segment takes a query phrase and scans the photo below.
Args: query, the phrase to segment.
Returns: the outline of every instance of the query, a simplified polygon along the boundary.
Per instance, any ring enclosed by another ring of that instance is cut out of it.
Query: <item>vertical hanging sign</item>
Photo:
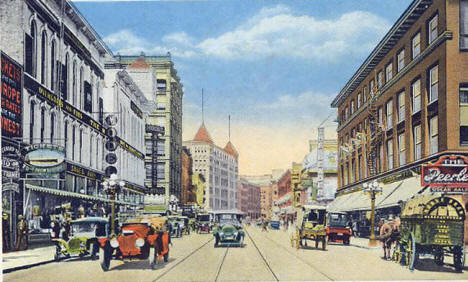
[[[13,138],[22,137],[22,90],[23,70],[21,65],[2,52],[1,55],[1,91],[2,99],[1,97],[2,112],[1,116],[2,132],[2,136]]]

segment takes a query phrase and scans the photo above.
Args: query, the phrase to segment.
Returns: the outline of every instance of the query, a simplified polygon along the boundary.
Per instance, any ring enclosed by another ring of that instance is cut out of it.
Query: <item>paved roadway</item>
[[[244,248],[214,248],[212,235],[202,234],[194,234],[174,239],[170,252],[170,259],[168,263],[160,265],[157,269],[151,270],[147,261],[133,261],[129,262],[111,261],[111,271],[103,272],[100,267],[98,261],[71,259],[5,274],[3,278],[7,281],[147,281],[249,281],[336,280],[383,280],[432,279],[447,280],[451,279],[468,280],[468,266],[463,273],[455,273],[452,267],[448,266],[441,267],[435,266],[430,258],[422,258],[421,263],[417,270],[413,271],[389,261],[385,261],[380,258],[382,251],[378,249],[367,249],[354,246],[328,245],[326,251],[311,249],[302,249],[297,251],[291,247],[287,232],[283,231],[276,231],[262,232],[255,227],[248,227]],[[451,262],[451,257],[446,259]]]

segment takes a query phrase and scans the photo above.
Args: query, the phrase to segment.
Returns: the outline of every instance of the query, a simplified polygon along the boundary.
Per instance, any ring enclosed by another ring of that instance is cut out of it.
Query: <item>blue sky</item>
[[[222,147],[227,141],[227,115],[231,114],[232,121],[231,140],[240,152],[240,173],[247,174],[267,173],[274,168],[288,168],[292,161],[301,161],[307,152],[307,141],[316,138],[316,128],[329,114],[337,112],[329,106],[331,101],[409,4],[410,0],[387,1],[383,0],[292,0],[284,1],[229,0],[225,1],[147,1],[143,2],[99,1],[75,1],[75,4],[112,50],[124,54],[163,54],[170,51],[184,86],[184,110],[183,139],[187,140],[193,137],[201,121],[201,88],[205,88],[205,122],[216,143]],[[331,138],[335,136],[335,125],[330,120],[327,124],[326,135]]]

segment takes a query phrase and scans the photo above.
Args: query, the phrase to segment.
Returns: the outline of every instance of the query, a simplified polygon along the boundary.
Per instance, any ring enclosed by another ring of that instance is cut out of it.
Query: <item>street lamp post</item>
[[[110,194],[111,206],[111,237],[115,237],[115,204],[116,196],[125,185],[124,181],[120,180],[116,174],[111,174],[109,180],[104,181],[103,184],[104,189],[109,196]]]
[[[376,195],[380,194],[382,191],[382,186],[375,180],[372,182],[363,184],[364,189],[364,193],[365,193],[370,197],[371,201],[371,213],[370,218],[371,226],[370,235],[369,246],[375,246],[377,242],[376,238],[375,237],[375,203]]]

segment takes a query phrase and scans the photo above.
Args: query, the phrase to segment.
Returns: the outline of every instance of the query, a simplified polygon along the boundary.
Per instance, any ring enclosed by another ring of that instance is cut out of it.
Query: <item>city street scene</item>
[[[2,280],[9,281],[197,281],[468,280],[468,52],[468,0],[411,0],[389,1],[359,0],[146,0],[0,0],[1,114]]]

